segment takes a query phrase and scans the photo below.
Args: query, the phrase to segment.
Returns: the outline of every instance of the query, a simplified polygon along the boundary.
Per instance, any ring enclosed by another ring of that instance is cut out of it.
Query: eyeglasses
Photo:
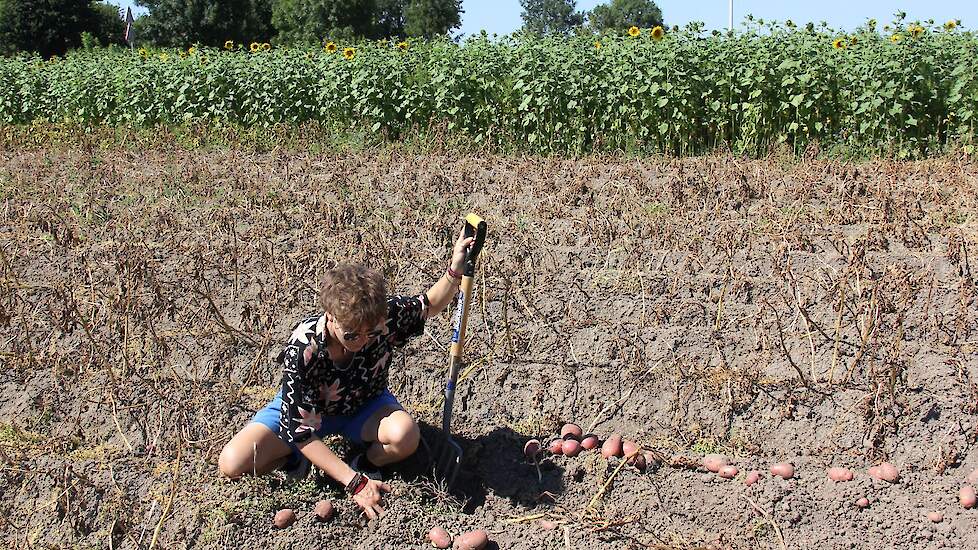
[[[343,337],[345,341],[353,341],[359,339],[362,333],[357,332],[349,332],[343,331]],[[383,330],[373,330],[366,333],[367,338],[372,339],[376,338],[383,334]]]

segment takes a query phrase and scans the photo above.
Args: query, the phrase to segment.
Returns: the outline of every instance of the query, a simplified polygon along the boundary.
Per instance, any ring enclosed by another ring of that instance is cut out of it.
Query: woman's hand
[[[465,237],[464,228],[460,232],[457,240],[454,246],[450,266],[452,270],[458,273],[462,273],[463,272],[466,255],[468,249],[474,241],[476,237]]]
[[[392,490],[388,484],[374,480],[368,480],[366,485],[356,494],[351,497],[362,509],[369,519],[375,519],[385,512],[381,505],[384,493],[388,493]]]

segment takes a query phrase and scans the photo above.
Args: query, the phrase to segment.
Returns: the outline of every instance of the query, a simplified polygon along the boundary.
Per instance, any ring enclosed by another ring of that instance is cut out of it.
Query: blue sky
[[[899,10],[906,11],[908,21],[933,19],[941,23],[950,19],[961,19],[965,28],[974,29],[978,23],[978,0],[929,0],[925,1],[861,0],[823,0],[819,2],[799,0],[734,0],[734,26],[738,26],[748,13],[760,18],[781,20],[790,19],[799,24],[826,21],[831,27],[849,30],[863,23],[869,18],[875,18],[882,25],[892,20],[893,13]],[[482,28],[491,33],[504,34],[512,32],[521,26],[521,9],[519,0],[463,0],[463,22],[461,30],[463,35],[478,33]],[[708,30],[726,28],[728,16],[728,0],[658,0],[667,25],[684,25],[691,21],[704,21]],[[577,0],[578,10],[589,10],[603,0]],[[125,6],[135,6],[131,0],[109,0],[109,3]]]

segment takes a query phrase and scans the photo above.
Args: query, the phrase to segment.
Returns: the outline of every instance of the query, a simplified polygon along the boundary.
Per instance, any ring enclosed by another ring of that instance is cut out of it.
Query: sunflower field
[[[184,50],[83,50],[50,60],[27,56],[0,59],[0,121],[7,124],[64,123],[144,127],[196,123],[243,126],[313,123],[395,139],[429,135],[455,136],[496,150],[553,153],[633,151],[690,155],[721,148],[757,155],[780,143],[801,152],[811,145],[846,148],[901,158],[924,156],[960,146],[972,151],[978,138],[978,35],[951,21],[944,24],[896,24],[878,30],[872,23],[846,34],[824,27],[799,28],[789,23],[752,23],[746,32],[709,34],[694,24],[684,29],[627,29],[615,36],[533,37],[516,34],[500,38],[473,37],[460,44],[448,40],[336,43],[328,40],[315,49],[278,48],[268,44],[226,44],[221,49],[194,47]]]

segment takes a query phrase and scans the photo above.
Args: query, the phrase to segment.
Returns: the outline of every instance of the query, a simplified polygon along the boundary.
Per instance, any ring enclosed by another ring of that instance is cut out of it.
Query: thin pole
[[[728,5],[728,31],[732,31],[733,13],[733,0],[729,0]]]

